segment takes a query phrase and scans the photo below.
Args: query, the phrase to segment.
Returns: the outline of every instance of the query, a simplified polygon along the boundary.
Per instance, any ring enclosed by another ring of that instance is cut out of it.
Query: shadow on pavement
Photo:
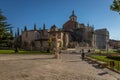
[[[80,62],[80,60],[68,60],[70,61],[66,61],[69,62]]]
[[[97,64],[95,64],[91,65],[97,69],[105,69],[101,67]]]
[[[100,72],[102,73],[98,73],[98,75],[102,76],[110,73],[106,72]]]

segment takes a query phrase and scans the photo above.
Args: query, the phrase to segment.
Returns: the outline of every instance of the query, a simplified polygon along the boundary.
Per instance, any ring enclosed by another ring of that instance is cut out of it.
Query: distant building
[[[49,30],[43,28],[42,30],[38,30],[39,34],[39,38],[37,38],[35,39],[36,49],[38,50],[42,50],[42,51],[50,49],[49,48],[48,42],[49,38],[49,32],[48,34]]]
[[[77,22],[77,17],[74,13],[74,11],[73,11],[71,16],[68,18],[70,18],[63,26],[63,30],[66,34],[66,31],[69,37],[67,38],[70,38],[66,40],[69,40],[66,46],[69,47],[75,47],[77,46],[82,47],[80,46],[87,47],[92,47],[93,45],[93,36],[94,28],[88,25],[87,26],[83,24],[81,24]],[[65,36],[64,38],[66,38]]]
[[[26,30],[22,32],[22,41],[23,45],[22,43],[22,48],[29,50],[37,50],[46,51],[50,49],[51,46],[52,48],[55,47],[62,47],[63,45],[63,32],[60,30],[54,25],[52,26],[50,30],[45,29],[45,25],[44,25],[42,30]],[[51,43],[50,41],[51,38]]]
[[[106,29],[101,29],[95,30],[95,48],[100,49],[105,49],[109,48],[109,33],[107,29],[105,28]]]
[[[39,38],[39,36],[40,36],[38,31],[34,30],[29,30],[27,31],[23,31],[21,35],[22,41],[22,48],[27,49],[31,49],[31,46],[34,46],[35,47],[34,43],[35,45],[35,40]]]
[[[120,40],[114,40],[110,39],[109,42],[110,49],[120,49]]]
[[[94,32],[94,27],[89,25],[89,23],[87,26],[78,22],[77,21],[77,17],[74,12],[75,11],[72,11],[72,15],[68,18],[70,18],[67,22],[66,21],[63,25],[62,29],[60,29],[56,26],[55,25],[51,26],[51,28],[46,30],[45,25],[43,25],[43,29],[38,30],[36,29],[36,25],[34,25],[34,30],[27,30],[26,26],[25,29],[22,33],[21,35],[22,41],[22,47],[23,49],[34,50],[41,50],[45,51],[55,47],[58,48],[68,48],[83,47],[96,48],[100,49],[104,49],[108,48],[109,36],[109,31],[108,33],[107,29],[103,29],[95,30]]]

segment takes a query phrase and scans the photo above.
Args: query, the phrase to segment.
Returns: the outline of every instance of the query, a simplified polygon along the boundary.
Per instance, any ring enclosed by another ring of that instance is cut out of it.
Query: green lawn
[[[107,51],[105,50],[101,50],[97,49],[96,48],[95,53],[107,53]],[[108,50],[108,54],[109,52],[110,54],[113,53],[120,53],[120,50]]]
[[[48,52],[33,51],[29,51],[23,50],[19,50],[19,53],[17,54],[52,54]],[[0,54],[15,54],[15,51],[13,50],[0,50]]]
[[[106,58],[106,56],[102,56],[92,55],[92,58],[94,58],[101,61],[102,61],[106,62],[111,59]]]
[[[114,68],[118,70],[120,70],[120,61],[115,60],[107,58],[105,57],[107,56],[103,56],[93,55],[91,57],[98,60],[102,61],[107,62],[107,63],[110,68],[110,61],[114,61],[115,63],[115,64]]]
[[[14,50],[0,50],[0,54],[10,54],[14,53]]]

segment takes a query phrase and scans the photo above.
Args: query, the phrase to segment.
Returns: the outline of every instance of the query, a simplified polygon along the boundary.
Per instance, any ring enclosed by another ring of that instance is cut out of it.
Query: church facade
[[[77,17],[74,13],[74,11],[73,11],[71,16],[68,18],[70,18],[63,26],[63,31],[65,32],[69,32],[69,45],[68,43],[67,47],[75,47],[77,44],[78,47],[82,46],[83,47],[93,47],[93,36],[94,28],[91,26],[87,25],[87,26],[83,24],[81,24],[78,22],[77,21]]]
[[[84,47],[97,48],[101,48],[105,49],[106,44],[105,42],[106,40],[101,39],[101,40],[104,44],[101,46],[99,46],[100,42],[99,43],[99,39],[97,39],[98,34],[97,35],[98,31],[100,32],[98,33],[101,33],[100,31],[101,30],[95,31],[93,26],[86,25],[82,24],[77,21],[77,17],[74,12],[73,10],[72,13],[70,16],[68,21],[64,23],[62,29],[57,29],[59,28],[55,25],[51,26],[51,28],[49,29],[45,29],[45,25],[43,25],[43,29],[37,30],[36,29],[34,25],[34,30],[24,30],[21,35],[22,41],[22,48],[30,50],[48,50],[55,47],[58,48],[69,48]],[[104,38],[108,40],[109,40],[109,32],[107,35],[105,33],[101,34],[99,34],[100,37],[100,35],[108,38]],[[104,34],[105,34],[104,36],[103,34]]]

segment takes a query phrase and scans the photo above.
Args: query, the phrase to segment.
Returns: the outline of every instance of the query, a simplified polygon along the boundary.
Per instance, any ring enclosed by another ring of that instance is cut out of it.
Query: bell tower
[[[71,21],[73,21],[77,22],[77,17],[74,13],[74,9],[72,12],[72,15],[69,17]]]

